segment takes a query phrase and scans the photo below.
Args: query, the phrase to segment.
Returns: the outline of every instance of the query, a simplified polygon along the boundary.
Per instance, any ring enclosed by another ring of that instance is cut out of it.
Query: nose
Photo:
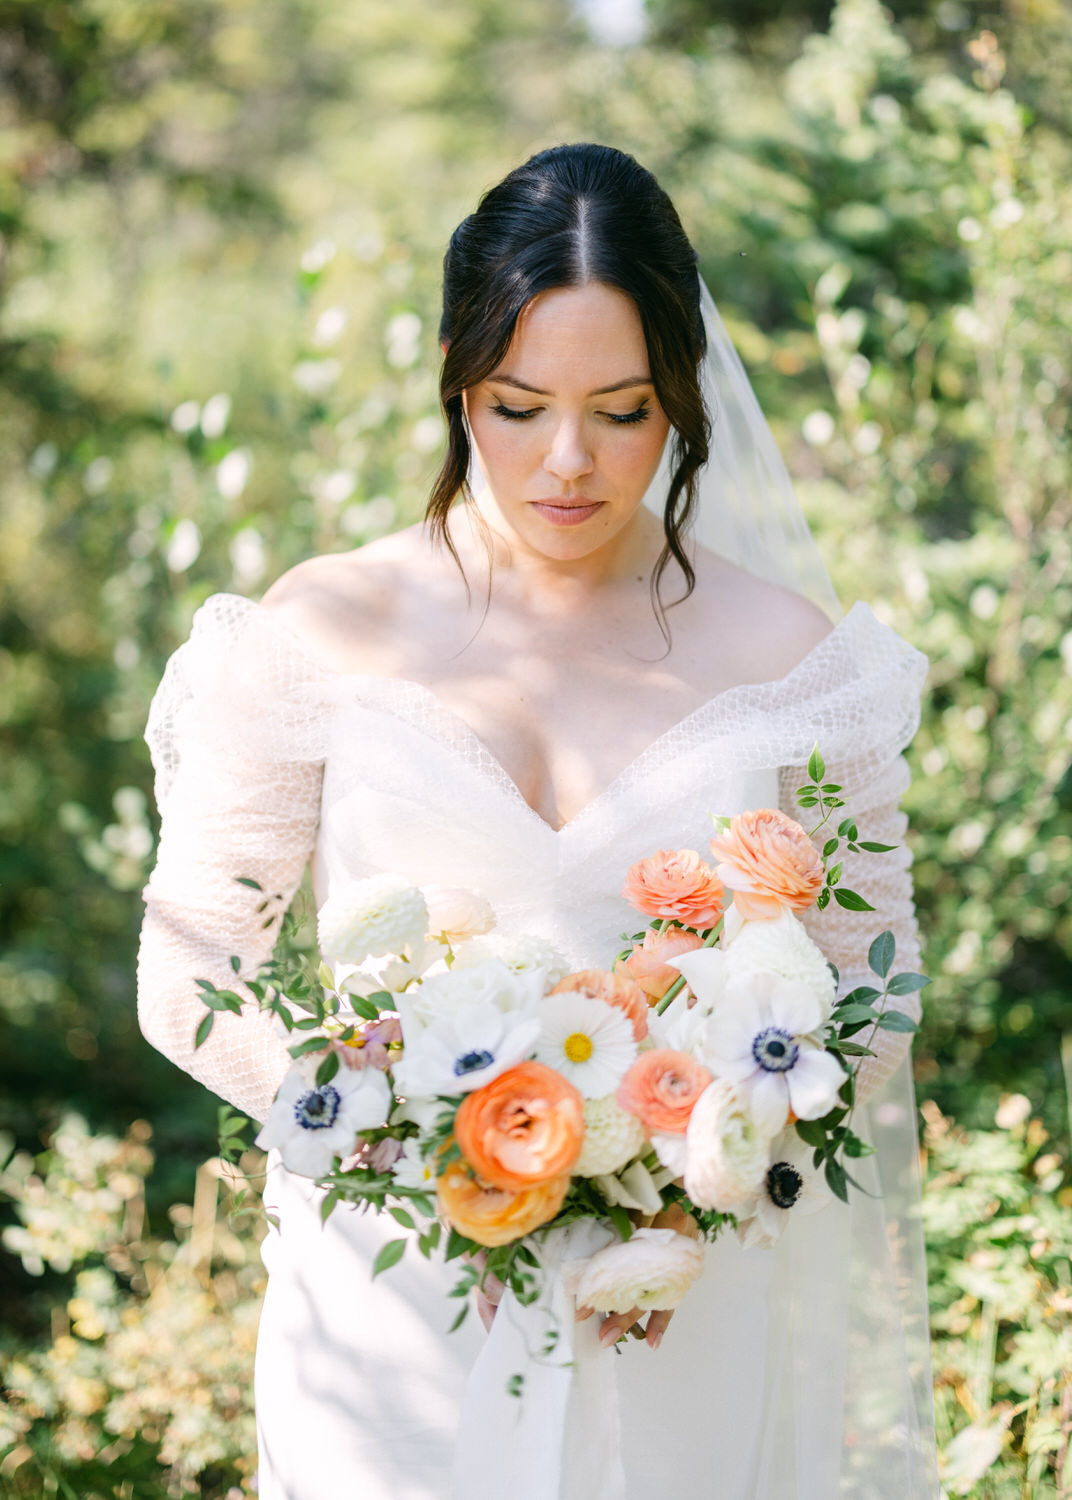
[[[585,440],[581,422],[574,418],[565,418],[557,424],[552,442],[544,461],[543,469],[564,484],[568,484],[591,472],[594,466],[592,457]]]

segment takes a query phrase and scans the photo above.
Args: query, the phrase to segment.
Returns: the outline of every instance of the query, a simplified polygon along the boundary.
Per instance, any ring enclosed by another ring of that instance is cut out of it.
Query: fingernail
[[[650,1341],[652,1349],[658,1349],[661,1343],[663,1336],[663,1331],[657,1331]]]
[[[617,1341],[618,1335],[618,1329],[613,1325],[607,1324],[600,1330],[599,1339],[601,1346],[608,1347]]]

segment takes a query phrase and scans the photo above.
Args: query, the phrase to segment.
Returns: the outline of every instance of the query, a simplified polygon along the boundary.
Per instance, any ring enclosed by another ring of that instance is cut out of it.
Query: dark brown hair
[[[467,496],[470,445],[461,392],[487,378],[507,354],[519,315],[536,295],[552,289],[598,283],[620,290],[632,299],[641,320],[656,394],[673,430],[672,475],[664,507],[665,545],[650,580],[654,605],[665,634],[664,610],[658,587],[672,557],[686,577],[685,599],[692,592],[696,576],[681,541],[695,506],[696,476],[707,459],[710,425],[701,394],[698,367],[706,348],[696,256],[671,201],[651,173],[629,155],[606,145],[578,144],[555,147],[533,156],[484,195],[478,207],[456,228],[445,256],[440,340],[447,345],[439,391],[448,426],[448,448],[428,504],[426,519],[458,560],[447,527],[448,512],[459,493]]]

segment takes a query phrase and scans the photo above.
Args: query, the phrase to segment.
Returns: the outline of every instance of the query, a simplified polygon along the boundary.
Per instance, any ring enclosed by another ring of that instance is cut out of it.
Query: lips
[[[602,507],[603,502],[591,501],[584,497],[558,498],[529,502],[539,514],[554,525],[563,526],[579,525],[592,516]]]

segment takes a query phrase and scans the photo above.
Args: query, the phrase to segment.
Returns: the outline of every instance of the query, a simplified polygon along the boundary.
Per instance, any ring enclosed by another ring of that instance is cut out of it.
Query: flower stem
[[[672,985],[656,1006],[657,1013],[662,1015],[687,982],[682,974]],[[709,932],[703,943],[703,947],[713,947],[722,933],[725,918],[720,918],[716,925]]]

